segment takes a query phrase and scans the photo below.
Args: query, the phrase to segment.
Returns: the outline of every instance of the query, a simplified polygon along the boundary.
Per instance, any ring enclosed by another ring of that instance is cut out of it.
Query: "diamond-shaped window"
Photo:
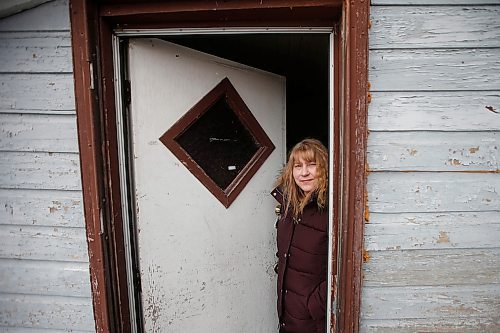
[[[225,207],[229,207],[274,149],[275,147],[229,80],[225,78],[214,88],[209,92],[160,137],[161,141],[188,169]]]

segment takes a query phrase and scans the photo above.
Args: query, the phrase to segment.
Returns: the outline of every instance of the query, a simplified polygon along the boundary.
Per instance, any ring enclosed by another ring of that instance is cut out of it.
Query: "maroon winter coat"
[[[280,332],[307,333],[324,333],[326,329],[326,288],[328,249],[328,208],[318,210],[316,200],[312,200],[305,208],[302,215],[297,218],[297,223],[294,222],[292,217],[282,212],[281,217],[277,223],[277,255],[278,259],[277,270],[278,277],[277,282],[277,308],[280,325]],[[280,192],[275,189],[271,193],[283,207],[283,199]]]

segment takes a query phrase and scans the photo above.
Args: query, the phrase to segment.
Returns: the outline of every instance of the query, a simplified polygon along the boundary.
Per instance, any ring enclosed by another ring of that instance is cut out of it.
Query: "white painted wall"
[[[372,0],[371,13],[372,26],[369,37],[370,55],[369,76],[372,100],[368,116],[369,135],[368,140],[368,205],[370,213],[365,229],[365,247],[369,256],[363,270],[361,332],[500,332],[500,113],[493,113],[490,108],[500,112],[500,0]]]
[[[0,20],[0,245],[0,332],[95,332],[92,308],[88,259],[83,213],[73,85],[68,1],[63,0],[46,3],[40,6]]]

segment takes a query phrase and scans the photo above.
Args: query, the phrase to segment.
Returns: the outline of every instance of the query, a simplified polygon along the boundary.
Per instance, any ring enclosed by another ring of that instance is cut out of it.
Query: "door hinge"
[[[126,106],[129,106],[131,102],[131,84],[129,80],[124,80],[123,83],[123,101]]]
[[[134,289],[140,294],[142,294],[142,287],[140,271],[137,267],[134,272]]]

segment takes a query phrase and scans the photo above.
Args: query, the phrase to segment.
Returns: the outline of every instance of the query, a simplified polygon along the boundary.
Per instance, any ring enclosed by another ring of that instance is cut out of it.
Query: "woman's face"
[[[317,189],[318,185],[318,177],[317,166],[314,161],[307,161],[299,156],[295,161],[293,168],[293,175],[295,182],[299,188],[301,188],[306,194]]]

